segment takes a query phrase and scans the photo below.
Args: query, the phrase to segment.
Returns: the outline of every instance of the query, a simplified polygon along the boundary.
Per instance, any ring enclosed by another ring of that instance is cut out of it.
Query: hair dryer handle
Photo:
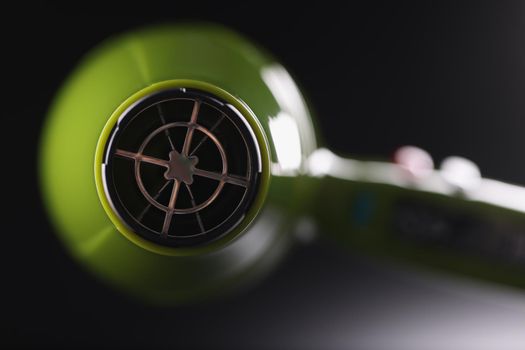
[[[448,159],[439,170],[430,169],[426,172],[415,172],[404,164],[363,161],[341,158],[325,149],[320,149],[309,158],[310,181],[317,182],[318,191],[310,209],[317,219],[323,234],[358,252],[372,255],[393,257],[403,261],[427,265],[499,282],[525,287],[525,188],[481,178],[466,160],[455,157]]]

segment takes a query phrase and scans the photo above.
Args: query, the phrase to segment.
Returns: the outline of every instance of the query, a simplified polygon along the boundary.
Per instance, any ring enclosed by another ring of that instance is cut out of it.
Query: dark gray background
[[[135,303],[101,285],[70,260],[54,236],[42,208],[36,174],[36,154],[43,118],[54,93],[82,55],[104,38],[140,25],[169,21],[205,20],[222,23],[239,31],[275,54],[298,80],[316,112],[327,145],[342,153],[364,156],[387,156],[400,145],[415,144],[427,149],[438,161],[449,154],[465,156],[479,164],[484,175],[525,185],[525,98],[525,2],[468,2],[373,2],[344,5],[322,1],[306,7],[267,2],[225,3],[145,1],[139,4],[77,3],[64,5],[46,3],[26,4],[2,10],[1,35],[2,85],[2,199],[10,204],[3,211],[2,288],[2,343],[26,347],[126,347],[171,348],[175,345],[218,348],[377,349],[525,349],[525,292],[349,255],[327,242],[297,247],[274,274],[253,289],[219,302],[183,308],[155,308]]]

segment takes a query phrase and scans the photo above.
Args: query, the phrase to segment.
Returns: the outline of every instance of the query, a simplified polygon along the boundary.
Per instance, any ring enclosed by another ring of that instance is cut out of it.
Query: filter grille
[[[105,185],[106,197],[118,216],[131,230],[145,239],[163,245],[175,247],[185,247],[206,244],[232,231],[240,223],[251,206],[259,186],[261,171],[261,155],[254,133],[246,119],[236,108],[215,96],[201,90],[180,88],[158,92],[140,100],[122,114],[112,131],[106,146],[102,173]]]

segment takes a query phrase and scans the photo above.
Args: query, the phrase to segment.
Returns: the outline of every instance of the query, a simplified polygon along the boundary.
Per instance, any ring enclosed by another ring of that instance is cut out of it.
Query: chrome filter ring
[[[146,240],[165,246],[176,247],[199,246],[213,241],[229,233],[239,225],[250,208],[259,188],[261,173],[261,154],[254,132],[242,114],[232,105],[209,93],[197,89],[175,88],[154,93],[139,100],[122,114],[113,128],[105,146],[102,170],[105,196],[119,219],[132,231]]]

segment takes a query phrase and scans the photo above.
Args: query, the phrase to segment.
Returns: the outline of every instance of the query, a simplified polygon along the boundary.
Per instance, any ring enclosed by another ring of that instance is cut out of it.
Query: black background
[[[525,295],[497,287],[451,282],[438,275],[439,283],[429,282],[425,274],[399,272],[398,268],[351,256],[326,243],[296,248],[278,271],[254,289],[222,301],[189,307],[157,308],[138,304],[108,289],[74,265],[55,238],[41,204],[36,171],[38,141],[48,105],[63,80],[88,50],[110,35],[151,23],[201,20],[222,23],[237,30],[272,52],[294,74],[315,111],[327,145],[341,153],[362,156],[388,156],[399,146],[412,143],[428,150],[437,161],[451,154],[464,156],[478,163],[484,175],[525,185],[525,98],[525,2],[426,2],[374,2],[350,4],[319,2],[309,5],[262,2],[144,2],[135,4],[51,3],[24,4],[2,10],[0,53],[2,64],[1,138],[2,152],[2,243],[2,334],[0,344],[42,347],[151,347],[278,348],[432,348],[434,339],[449,345],[483,344],[496,338],[524,342],[523,335],[511,331],[525,328]],[[460,319],[459,327],[447,326]],[[438,319],[428,315],[438,312]]]

